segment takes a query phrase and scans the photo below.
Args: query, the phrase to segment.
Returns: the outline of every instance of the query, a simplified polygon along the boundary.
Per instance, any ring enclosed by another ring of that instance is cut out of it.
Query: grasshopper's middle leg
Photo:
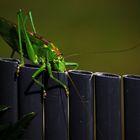
[[[44,69],[45,71],[46,66],[50,77],[51,78],[56,82],[60,84],[65,90],[67,96],[69,96],[69,91],[66,85],[62,82],[56,78],[54,77],[52,72],[50,63],[48,63],[46,64],[48,65],[44,64],[32,75],[32,77],[35,82],[36,83],[41,86],[44,90],[45,95],[46,93],[44,84],[40,81],[35,78],[38,76]]]
[[[65,90],[67,96],[69,96],[69,91],[66,85],[62,82],[53,76],[50,63],[46,64],[48,65],[44,64],[32,75],[32,77],[35,82],[36,83],[41,86],[44,90],[45,95],[44,93],[45,96],[46,94],[45,87],[43,83],[35,78],[38,76],[44,69],[45,71],[46,66],[50,77],[51,78],[56,82],[60,84]]]
[[[40,81],[35,78],[38,76],[42,71],[43,73],[43,69],[44,71],[46,66],[44,63],[32,76],[32,78],[35,82],[36,83],[42,87],[44,89],[45,89],[44,84]]]
[[[40,85],[43,89],[43,97],[46,97],[47,96],[47,92],[46,92],[44,84],[40,81],[36,79],[37,76],[42,72],[43,72],[44,69],[45,71],[46,65],[44,63],[32,76],[32,78],[36,84]]]

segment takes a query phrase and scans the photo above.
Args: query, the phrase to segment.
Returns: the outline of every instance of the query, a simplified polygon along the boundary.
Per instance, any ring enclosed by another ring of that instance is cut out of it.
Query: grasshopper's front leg
[[[74,67],[74,71],[75,70],[79,67],[78,63],[72,62],[65,62],[66,67],[67,66]]]
[[[48,61],[47,65],[47,69],[50,77],[52,79],[59,84],[64,88],[67,96],[69,96],[69,91],[66,85],[62,82],[53,76],[52,69],[51,70],[51,65]]]

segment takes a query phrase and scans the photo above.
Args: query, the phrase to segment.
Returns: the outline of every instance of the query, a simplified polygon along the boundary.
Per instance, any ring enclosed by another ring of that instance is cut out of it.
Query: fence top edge
[[[19,59],[11,58],[0,58],[0,61],[13,63],[20,63]]]
[[[94,72],[83,70],[69,70],[68,72],[70,73],[83,75],[92,75],[93,73]]]
[[[127,75],[123,75],[123,78],[136,80],[140,80],[140,75],[130,74],[125,74]]]
[[[95,72],[94,74],[95,76],[108,77],[113,78],[117,78],[121,79],[121,76],[117,74],[105,72]]]

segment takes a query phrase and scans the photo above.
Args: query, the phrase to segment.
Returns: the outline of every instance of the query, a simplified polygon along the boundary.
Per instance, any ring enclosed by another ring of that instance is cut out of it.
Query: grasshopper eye
[[[56,60],[53,60],[53,63],[56,63]]]

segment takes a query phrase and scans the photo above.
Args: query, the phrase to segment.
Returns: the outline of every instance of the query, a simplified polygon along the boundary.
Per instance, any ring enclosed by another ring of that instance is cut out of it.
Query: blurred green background
[[[53,42],[58,46],[63,53],[65,57],[74,54],[78,54],[78,55],[71,57],[66,58],[67,61],[73,61],[79,63],[80,67],[78,68],[81,69],[96,72],[96,71],[109,72],[119,74],[140,74],[140,9],[140,1],[124,1],[108,0],[104,1],[94,0],[73,0],[69,1],[65,0],[41,0],[37,1],[33,0],[26,0],[22,1],[14,0],[0,0],[0,15],[16,23],[17,23],[16,14],[19,8],[23,9],[26,12],[31,9],[33,16],[34,20],[37,31],[40,35]],[[9,57],[11,53],[10,47],[0,38],[0,57]]]

